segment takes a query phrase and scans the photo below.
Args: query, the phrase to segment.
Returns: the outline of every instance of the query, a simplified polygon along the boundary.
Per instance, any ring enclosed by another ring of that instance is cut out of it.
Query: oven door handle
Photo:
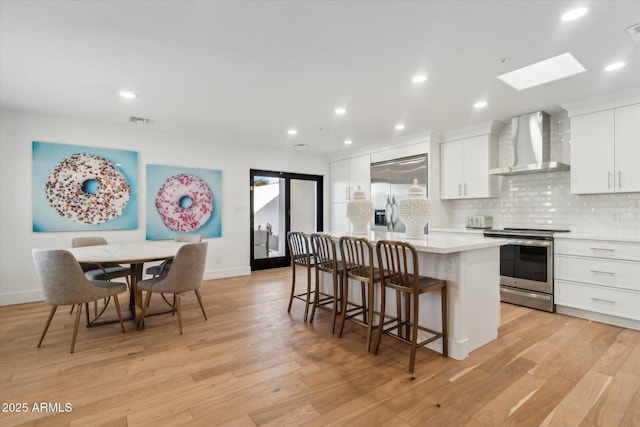
[[[540,247],[548,247],[552,246],[552,241],[537,240],[515,239],[508,239],[508,243],[511,245],[529,246]]]

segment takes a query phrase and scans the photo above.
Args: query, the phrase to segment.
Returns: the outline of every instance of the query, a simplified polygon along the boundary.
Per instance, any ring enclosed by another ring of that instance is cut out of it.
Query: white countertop
[[[338,238],[347,235],[357,237],[367,237],[372,243],[381,240],[396,240],[409,242],[415,246],[418,251],[444,254],[461,252],[500,246],[504,245],[508,243],[507,239],[495,238],[486,238],[480,233],[464,233],[456,232],[432,231],[422,239],[406,239],[405,233],[381,232],[372,231],[367,234],[350,234],[342,232],[327,232],[333,237]]]

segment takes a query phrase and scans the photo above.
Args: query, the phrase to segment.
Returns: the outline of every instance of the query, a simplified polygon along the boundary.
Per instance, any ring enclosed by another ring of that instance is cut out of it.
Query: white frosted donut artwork
[[[200,228],[211,216],[213,209],[213,195],[208,185],[200,178],[194,175],[184,173],[172,176],[165,180],[158,191],[155,201],[155,205],[160,216],[166,227],[173,231],[182,232],[188,232]]]
[[[130,198],[131,190],[127,179],[117,167],[110,161],[102,157],[84,153],[75,153],[59,162],[50,174],[45,186],[48,202],[61,216],[78,223],[89,224],[100,224],[116,218],[122,214]]]

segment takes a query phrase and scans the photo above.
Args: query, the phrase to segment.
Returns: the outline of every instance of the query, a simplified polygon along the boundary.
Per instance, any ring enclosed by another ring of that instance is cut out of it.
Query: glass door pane
[[[281,238],[281,232],[286,229],[284,204],[285,200],[285,179],[266,176],[254,176],[253,181],[253,229],[254,259],[260,259],[285,255],[284,248],[280,242],[286,240]]]
[[[290,183],[291,193],[291,226],[291,230],[300,231],[307,233],[313,233],[317,230],[316,215],[316,203],[317,197],[316,188],[317,186],[315,181],[292,179]]]

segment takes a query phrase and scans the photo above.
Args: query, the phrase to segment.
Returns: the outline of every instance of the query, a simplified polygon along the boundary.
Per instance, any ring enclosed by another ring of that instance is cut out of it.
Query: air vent
[[[151,119],[138,117],[130,116],[128,120],[132,123],[147,125],[152,125],[154,122],[155,121]]]
[[[305,149],[309,147],[309,144],[299,143],[292,146],[297,149]]]
[[[628,33],[632,39],[635,43],[640,43],[640,23],[631,26],[626,29]]]

